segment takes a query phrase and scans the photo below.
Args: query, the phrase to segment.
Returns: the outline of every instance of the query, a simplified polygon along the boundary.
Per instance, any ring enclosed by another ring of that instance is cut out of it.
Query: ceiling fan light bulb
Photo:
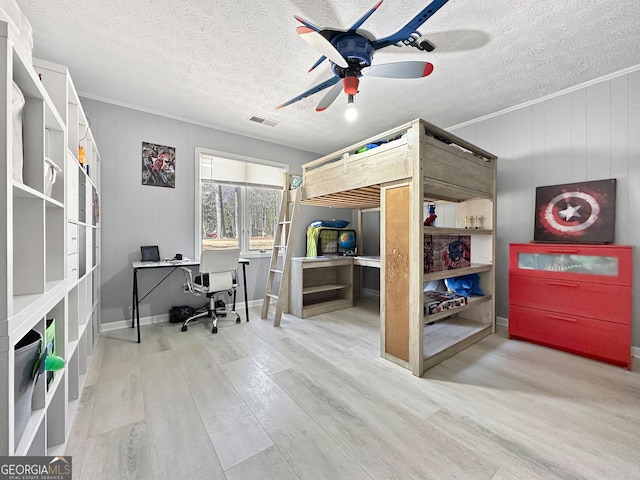
[[[358,113],[354,106],[350,105],[347,109],[345,113],[345,117],[349,122],[353,121],[357,118],[358,114]]]

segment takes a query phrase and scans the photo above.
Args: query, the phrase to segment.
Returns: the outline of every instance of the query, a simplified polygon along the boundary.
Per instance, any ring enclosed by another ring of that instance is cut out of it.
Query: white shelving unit
[[[291,259],[291,278],[289,290],[289,309],[292,314],[301,318],[306,318],[311,316],[352,307],[353,303],[353,257],[316,257],[312,258],[298,257]]]
[[[2,70],[2,132],[0,146],[7,160],[0,172],[0,380],[5,387],[0,390],[0,455],[43,455],[60,453],[68,437],[74,404],[80,396],[83,381],[93,348],[99,317],[99,262],[99,224],[93,215],[95,199],[99,197],[99,156],[85,116],[66,68],[40,61],[34,67],[22,50],[13,48],[16,42],[6,23],[0,21],[0,50]],[[48,386],[46,375],[41,376],[35,386],[31,397],[15,398],[14,389],[16,378],[15,346],[31,329],[39,332],[44,340],[47,319],[55,319],[55,352],[66,360],[65,368],[56,373]],[[25,399],[32,404],[23,432],[16,432],[16,403]],[[13,109],[14,83],[25,98],[21,122]],[[22,150],[22,178],[13,178],[13,147]],[[79,144],[83,145],[89,170],[80,166],[77,159]],[[45,171],[53,163],[58,173],[52,186],[46,179]],[[69,257],[75,251],[84,261],[83,268],[75,268]],[[22,125],[21,140],[13,131]],[[81,218],[80,210],[92,213]]]

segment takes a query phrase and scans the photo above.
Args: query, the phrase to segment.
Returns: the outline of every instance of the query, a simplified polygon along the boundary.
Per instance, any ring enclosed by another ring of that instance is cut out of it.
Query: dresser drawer
[[[573,315],[561,314],[525,307],[510,305],[509,314],[509,337],[522,339],[600,360],[627,367],[630,365],[631,335],[631,326],[585,318]]]
[[[537,278],[518,275],[510,275],[509,282],[509,304],[562,313],[572,314],[590,318],[606,320],[627,325],[631,324],[632,305],[630,301],[632,293],[630,286],[611,285],[598,283],[576,282],[578,281]]]
[[[591,283],[601,283],[631,286],[633,277],[632,268],[632,247],[615,245],[592,245],[558,244],[554,245],[534,244],[510,244],[510,259],[509,270],[510,274],[575,281],[583,281]]]

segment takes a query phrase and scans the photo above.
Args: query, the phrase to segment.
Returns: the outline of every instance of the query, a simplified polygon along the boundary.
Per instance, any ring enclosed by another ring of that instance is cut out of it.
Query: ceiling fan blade
[[[378,9],[383,2],[383,0],[380,0],[355,23],[351,26],[350,31],[355,31]]]
[[[302,18],[294,14],[294,18],[303,25],[319,33],[321,29],[318,27],[309,22]]]
[[[342,90],[342,83],[336,83],[325,95],[316,108],[316,111],[322,111],[329,107],[335,100],[338,97]]]
[[[432,64],[428,62],[412,61],[405,62],[400,62],[374,65],[362,69],[361,73],[365,76],[369,76],[389,78],[402,78],[406,79],[411,78],[419,78],[427,76],[432,73],[434,68]]]
[[[348,63],[336,48],[320,33],[306,26],[299,26],[296,30],[300,37],[328,59],[338,65],[344,68],[348,68]]]
[[[312,71],[322,63],[326,58],[324,55],[320,57],[316,62],[308,71],[308,73]]]
[[[417,32],[420,27],[433,15],[449,1],[447,0],[434,0],[422,10],[402,28],[394,34],[384,38],[378,39],[372,42],[375,51],[376,50],[411,39],[412,35]]]
[[[301,94],[277,106],[276,109],[279,109],[301,100],[320,91],[332,86],[339,82],[340,78],[335,76],[315,86]]]

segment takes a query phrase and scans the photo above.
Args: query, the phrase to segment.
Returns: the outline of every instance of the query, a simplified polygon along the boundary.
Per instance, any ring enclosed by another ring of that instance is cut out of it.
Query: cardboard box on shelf
[[[448,292],[424,292],[424,314],[435,314],[444,311],[454,309],[467,304],[467,298],[463,296]]]
[[[471,239],[470,235],[424,235],[424,273],[429,273],[460,268],[465,268],[470,266],[471,251]]]

